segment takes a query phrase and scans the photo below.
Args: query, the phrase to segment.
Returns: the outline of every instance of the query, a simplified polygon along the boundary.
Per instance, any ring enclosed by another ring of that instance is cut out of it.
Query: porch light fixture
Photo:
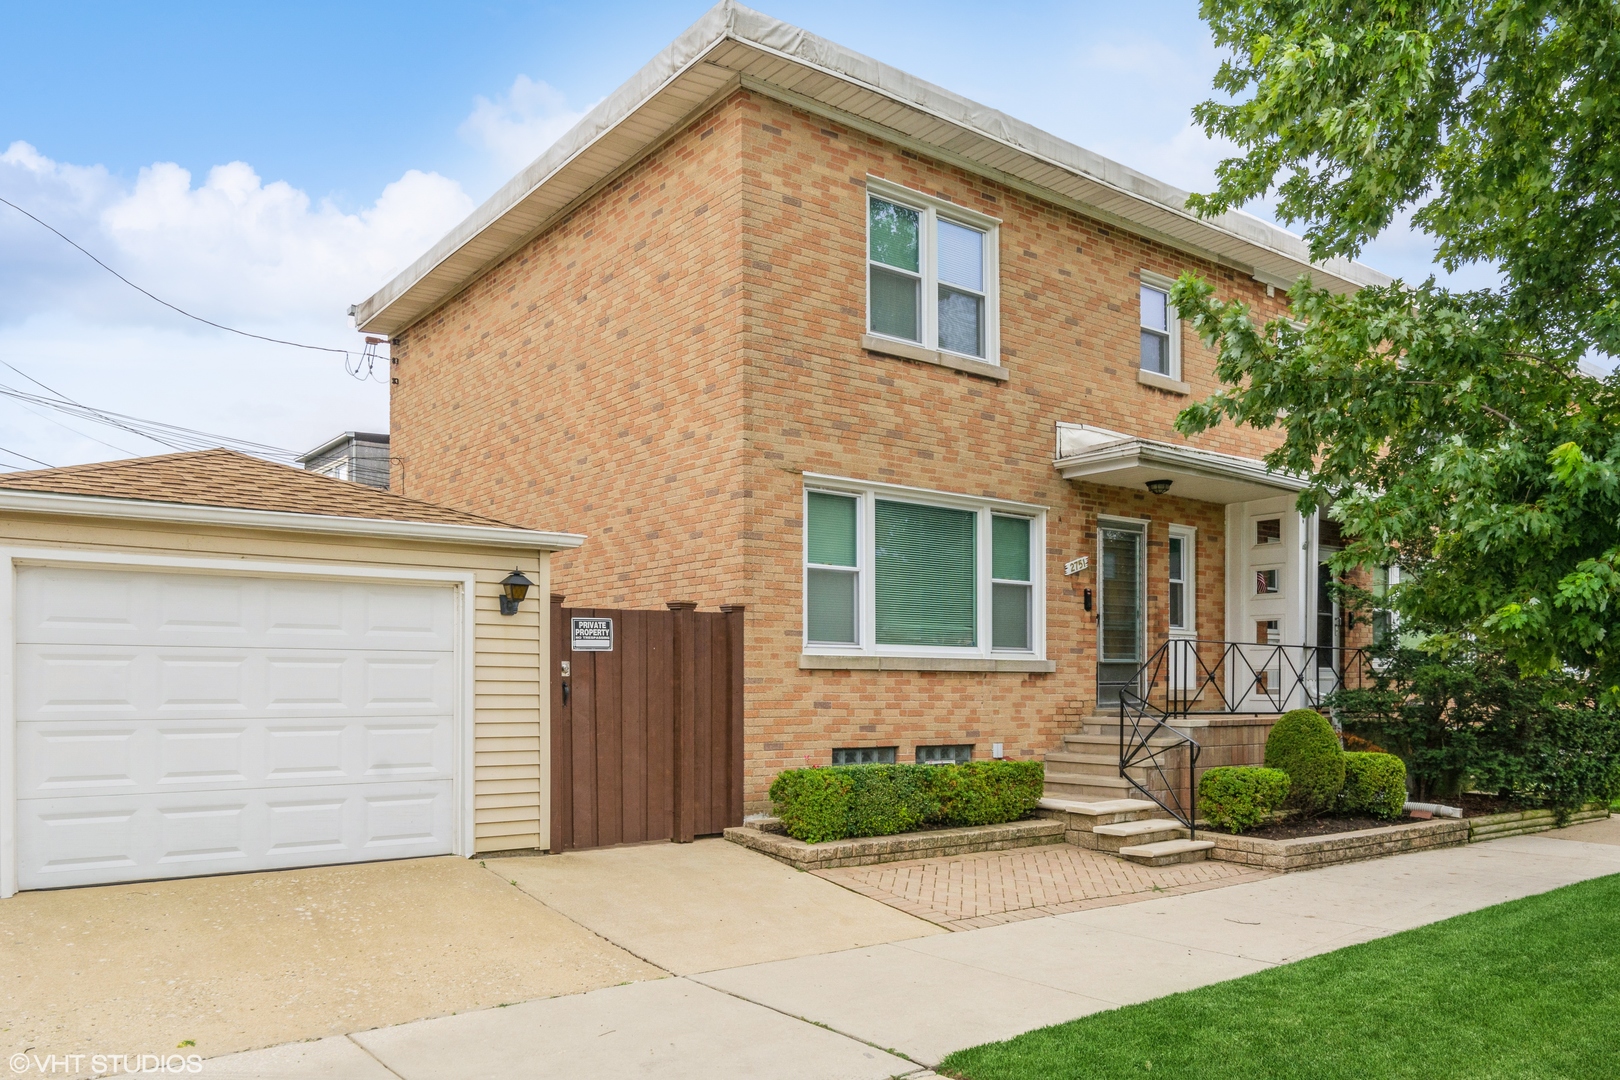
[[[533,585],[532,581],[515,568],[513,572],[505,577],[501,582],[500,613],[504,616],[511,616],[517,613],[520,603],[525,599],[528,589]]]
[[[1146,482],[1146,486],[1149,491],[1156,495],[1164,495],[1169,491],[1172,485],[1172,480],[1168,479],[1157,479]]]

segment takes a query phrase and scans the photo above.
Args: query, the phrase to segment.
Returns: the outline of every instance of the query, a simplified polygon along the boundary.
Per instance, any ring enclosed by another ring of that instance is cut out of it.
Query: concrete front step
[[[1140,793],[1124,779],[1117,776],[1097,776],[1074,773],[1050,773],[1046,775],[1043,794],[1048,797],[1086,802],[1135,797]]]
[[[1040,817],[1062,821],[1065,826],[1065,842],[1092,848],[1091,833],[1096,827],[1134,821],[1153,816],[1158,810],[1157,805],[1148,800],[1125,798],[1108,798],[1096,800],[1083,800],[1046,797],[1039,801],[1036,813]]]
[[[1062,740],[1066,751],[1094,753],[1110,753],[1116,761],[1119,755],[1119,739],[1117,733],[1082,733],[1064,733]],[[1183,744],[1182,740],[1173,737],[1160,735],[1148,740],[1148,745],[1157,748],[1172,748]]]
[[[1094,850],[1116,853],[1126,847],[1139,847],[1166,841],[1187,839],[1187,829],[1177,820],[1163,818],[1148,818],[1127,822],[1097,826],[1092,831],[1089,844],[1084,845]]]
[[[1208,851],[1215,847],[1215,842],[1206,840],[1191,840],[1183,838],[1118,848],[1117,854],[1128,861],[1149,866],[1160,866],[1204,860]]]

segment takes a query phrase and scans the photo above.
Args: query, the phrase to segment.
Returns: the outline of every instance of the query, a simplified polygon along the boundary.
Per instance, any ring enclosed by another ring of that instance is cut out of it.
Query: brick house
[[[1344,632],[1318,585],[1325,530],[1292,510],[1297,483],[1263,468],[1268,435],[1224,428],[1189,441],[1172,427],[1179,409],[1215,389],[1212,354],[1177,320],[1165,292],[1188,269],[1265,314],[1281,311],[1283,290],[1301,273],[1345,291],[1388,279],[1348,260],[1313,266],[1301,239],[1242,213],[1201,221],[1183,210],[1183,193],[999,113],[726,0],[706,15],[421,259],[354,311],[359,328],[391,337],[394,490],[517,523],[544,521],[591,538],[553,561],[553,587],[575,605],[611,607],[747,605],[745,803],[757,811],[777,770],[813,762],[1051,756],[1050,778],[1087,770],[1079,735],[1171,640],[1337,646]],[[1123,783],[1112,766],[1073,779],[1073,793],[1100,795]],[[1185,650],[1165,685],[1193,680]],[[1277,702],[1236,703],[1223,711],[1275,712]]]

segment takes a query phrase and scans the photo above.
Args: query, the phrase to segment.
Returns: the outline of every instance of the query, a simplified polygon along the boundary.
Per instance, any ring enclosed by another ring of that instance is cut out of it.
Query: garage
[[[546,846],[549,622],[541,616],[551,553],[582,538],[527,530],[222,451],[0,476],[0,554],[7,589],[9,685],[0,730],[0,896],[14,891]],[[525,603],[501,602],[515,573],[534,590]]]

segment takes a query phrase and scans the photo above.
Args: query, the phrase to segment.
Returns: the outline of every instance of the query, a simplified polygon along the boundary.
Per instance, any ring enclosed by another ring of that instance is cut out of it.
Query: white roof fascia
[[[421,542],[558,551],[580,547],[586,536],[504,527],[401,521],[387,519],[307,514],[32,491],[0,490],[0,512],[72,516],[172,524],[271,530]]]
[[[1239,210],[1202,220],[1185,209],[1187,193],[976,102],[729,0],[721,1],[414,263],[354,310],[357,329],[396,333],[430,312],[547,225],[547,221],[518,240],[471,259],[455,260],[456,256],[649,102],[700,65],[708,54],[729,41],[877,94],[1121,195],[1150,217],[1180,221],[1214,239],[1222,236],[1257,255],[1282,259],[1301,274],[1315,270],[1351,288],[1389,283],[1389,276],[1352,260],[1336,258],[1313,265],[1304,239]],[[429,286],[425,306],[389,319],[389,309],[421,286]],[[1255,275],[1267,283],[1283,283],[1283,275],[1261,269]],[[644,137],[647,147],[656,144],[666,130]],[[1134,223],[1162,236],[1150,222]],[[442,282],[427,280],[443,269]]]
[[[1068,457],[1055,460],[1053,465],[1064,479],[1080,479],[1137,465],[1158,467],[1213,479],[1238,481],[1277,489],[1284,492],[1298,492],[1309,486],[1304,478],[1268,470],[1263,463],[1254,459],[1133,437],[1099,445]]]

